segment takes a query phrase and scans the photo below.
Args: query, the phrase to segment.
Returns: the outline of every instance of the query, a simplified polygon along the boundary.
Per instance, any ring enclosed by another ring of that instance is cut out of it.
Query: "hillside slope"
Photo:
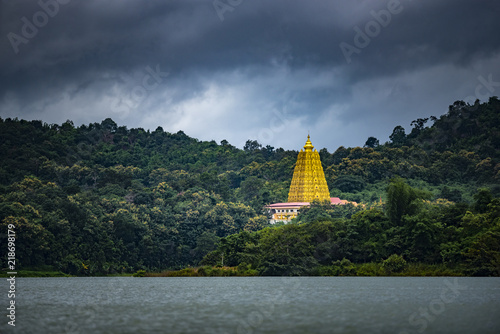
[[[75,127],[70,120],[60,125],[13,119],[0,119],[0,223],[3,230],[9,224],[14,224],[17,230],[18,266],[32,269],[46,265],[72,274],[90,274],[129,271],[144,268],[150,269],[175,268],[197,264],[205,254],[215,249],[220,239],[242,231],[258,231],[268,225],[261,206],[286,200],[297,152],[278,149],[249,140],[242,151],[225,141],[220,143],[199,141],[179,132],[172,135],[159,127],[153,132],[119,126],[112,120]],[[499,150],[500,100],[492,97],[489,102],[470,106],[458,101],[428,128],[424,120],[414,121],[412,133],[406,134],[397,127],[391,136],[391,142],[381,145],[371,142],[363,148],[339,148],[333,154],[322,148],[320,155],[332,195],[370,204],[386,198],[385,188],[392,177],[399,176],[406,178],[411,185],[429,190],[433,198],[445,198],[457,202],[473,202],[472,197],[479,187],[490,187],[495,195],[499,192],[497,185],[500,177]],[[2,269],[5,265],[5,250],[1,249]]]

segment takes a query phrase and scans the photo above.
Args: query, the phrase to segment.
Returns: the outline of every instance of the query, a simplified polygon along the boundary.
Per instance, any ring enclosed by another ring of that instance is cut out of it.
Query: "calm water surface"
[[[6,316],[0,326],[0,332],[33,333],[496,333],[500,333],[500,278],[441,278],[351,277],[311,277],[291,278],[269,277],[233,278],[17,278],[16,313],[16,328],[6,325]],[[6,294],[2,294],[2,305],[7,305]]]

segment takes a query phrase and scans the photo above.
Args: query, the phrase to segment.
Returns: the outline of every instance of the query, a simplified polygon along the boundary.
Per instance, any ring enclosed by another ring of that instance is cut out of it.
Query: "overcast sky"
[[[261,144],[298,150],[303,146],[308,132],[317,149],[325,147],[332,153],[340,146],[362,146],[370,135],[385,143],[396,125],[403,125],[409,132],[411,120],[446,113],[450,104],[457,100],[472,102],[477,98],[483,101],[494,95],[500,96],[500,2],[496,0],[402,0],[398,1],[324,0],[136,0],[108,0],[104,1],[50,0],[32,1],[0,0],[0,117],[35,119],[59,124],[69,119],[76,125],[100,122],[108,116],[120,125],[155,130],[159,125],[167,132],[183,131],[190,136],[203,140],[226,140],[241,149],[247,139],[257,139]]]

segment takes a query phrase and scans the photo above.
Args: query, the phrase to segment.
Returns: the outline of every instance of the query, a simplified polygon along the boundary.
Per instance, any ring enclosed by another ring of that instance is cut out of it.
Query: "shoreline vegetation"
[[[373,263],[353,264],[346,260],[342,260],[340,264],[329,266],[322,266],[315,268],[308,275],[300,275],[300,277],[462,277],[466,276],[461,268],[453,267],[448,267],[442,264],[409,263],[403,268],[395,268],[389,269],[382,263]],[[251,269],[249,265],[233,267],[225,266],[210,266],[190,267],[177,270],[166,270],[158,272],[150,272],[143,270],[139,270],[134,273],[121,273],[105,275],[89,276],[81,276],[67,274],[60,271],[34,270],[21,270],[17,271],[16,277],[32,277],[36,278],[59,277],[266,277],[260,274],[256,269]],[[8,277],[7,271],[0,272],[0,278]]]
[[[445,277],[443,276],[456,277],[465,276],[461,270],[457,268],[450,268],[443,265],[432,265],[420,263],[409,264],[407,267],[398,272],[394,272],[389,270],[384,267],[383,263],[367,263],[354,265],[351,263],[345,267],[341,266],[324,266],[315,268],[309,275],[302,275],[298,277]],[[139,271],[132,276],[136,277],[243,277],[254,276],[265,277],[258,274],[258,271],[254,269],[235,267],[219,267],[204,266],[195,268],[185,268],[177,271],[173,270],[164,271],[157,273],[151,272]]]

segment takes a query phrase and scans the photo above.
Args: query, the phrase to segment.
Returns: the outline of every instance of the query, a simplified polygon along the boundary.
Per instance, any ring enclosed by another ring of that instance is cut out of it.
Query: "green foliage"
[[[17,277],[71,277],[71,275],[64,273],[60,271],[55,271],[35,270],[18,270],[16,276]],[[6,273],[8,272],[0,272],[0,277],[8,277],[10,276]]]
[[[345,259],[334,261],[331,266],[319,267],[318,274],[320,276],[355,276],[356,272],[355,266],[349,259],[343,258]]]
[[[481,188],[474,196],[475,203],[474,204],[474,208],[476,212],[483,213],[487,211],[489,205],[493,198],[490,189],[485,188]]]
[[[343,192],[356,192],[361,191],[365,188],[366,184],[362,177],[354,175],[342,175],[337,178],[333,183],[334,188],[341,190]]]
[[[117,274],[141,270],[156,271],[193,266],[203,263],[215,266],[229,265],[269,275],[294,275],[311,274],[318,267],[331,267],[335,261],[349,260],[356,266],[366,263],[379,263],[393,254],[401,254],[410,263],[442,263],[447,266],[459,266],[470,275],[498,275],[498,204],[500,169],[500,101],[494,96],[489,101],[471,106],[461,101],[454,102],[444,116],[430,118],[434,124],[428,125],[428,119],[418,119],[411,123],[412,129],[408,135],[402,126],[396,126],[389,143],[382,144],[370,137],[365,147],[339,148],[332,154],[325,149],[319,150],[331,195],[361,204],[332,207],[328,204],[315,203],[297,217],[294,225],[269,227],[262,208],[264,204],[286,201],[297,153],[262,145],[250,139],[241,150],[222,140],[220,145],[191,138],[182,132],[170,133],[159,127],[154,131],[120,126],[110,119],[77,127],[69,120],[61,125],[14,119],[0,119],[0,228],[4,231],[10,223],[16,226],[17,265],[19,269],[48,267],[73,275]],[[0,266],[6,267],[6,249],[0,249]],[[376,268],[363,268],[368,273],[379,274]]]
[[[379,146],[379,140],[377,138],[373,137],[369,137],[365,143],[364,147],[366,147],[375,148]]]
[[[138,270],[137,272],[133,274],[133,277],[144,277],[146,275],[146,271],[144,270]]]
[[[460,203],[456,204],[442,199],[432,202],[419,199],[420,204],[410,211],[406,211],[401,220],[401,226],[393,225],[390,219],[381,209],[376,207],[358,212],[350,218],[329,218],[315,219],[307,223],[285,225],[261,230],[251,234],[244,232],[227,237],[219,245],[217,249],[204,258],[207,264],[217,265],[222,257],[232,266],[245,267],[249,264],[258,271],[260,275],[315,275],[326,276],[359,275],[363,276],[404,275],[433,276],[440,275],[463,275],[496,276],[500,275],[500,199],[495,198],[488,204],[486,213],[476,213],[469,211],[467,206]],[[322,208],[318,202],[316,209]]]
[[[392,142],[393,145],[397,146],[401,146],[405,143],[406,139],[405,129],[401,126],[399,125],[394,128],[393,132],[389,137]]]
[[[462,191],[458,188],[452,188],[445,185],[442,189],[439,196],[441,198],[447,199],[453,202],[457,203],[462,202],[463,198],[462,195]]]
[[[299,214],[294,221],[302,223],[318,221],[325,220],[330,220],[336,218],[351,218],[354,214],[363,210],[363,206],[356,206],[350,203],[343,205],[333,205],[327,201],[321,202],[314,200],[309,207],[302,208]]]
[[[406,184],[402,178],[396,178],[391,180],[387,190],[387,203],[386,207],[388,216],[391,222],[395,225],[401,225],[403,216],[406,215],[413,215],[418,211],[418,207],[421,200],[430,198],[430,194],[424,192],[413,188]]]
[[[250,265],[241,265],[237,267],[215,267],[206,265],[198,268],[185,268],[180,270],[174,271],[166,271],[158,273],[145,273],[144,276],[151,277],[218,277],[241,276],[257,276],[257,271],[253,269],[252,270]]]
[[[393,273],[397,273],[401,272],[405,269],[406,269],[408,264],[407,263],[402,256],[395,254],[394,254],[382,262],[382,266],[383,268],[388,274]]]
[[[383,276],[387,275],[385,271],[380,263],[369,262],[367,263],[363,263],[358,265],[356,269],[356,275],[359,276]]]

